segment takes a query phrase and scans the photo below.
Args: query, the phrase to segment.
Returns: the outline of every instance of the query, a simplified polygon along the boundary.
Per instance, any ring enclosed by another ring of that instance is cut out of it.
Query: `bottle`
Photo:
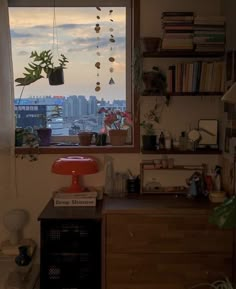
[[[159,149],[165,149],[165,137],[163,131],[161,131],[159,138]]]
[[[183,131],[182,131],[180,136],[179,139],[179,149],[183,151],[187,149],[187,137],[185,132]]]
[[[172,147],[172,141],[171,137],[169,133],[167,133],[165,137],[165,148],[167,149],[171,149]]]

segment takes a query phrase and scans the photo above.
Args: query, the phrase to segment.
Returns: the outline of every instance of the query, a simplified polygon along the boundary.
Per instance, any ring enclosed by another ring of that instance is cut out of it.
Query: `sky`
[[[17,8],[9,8],[11,34],[12,40],[12,50],[14,73],[14,78],[23,77],[24,68],[30,61],[29,57],[32,51],[52,50],[56,60],[60,54],[64,54],[68,58],[69,62],[64,72],[65,85],[56,86],[49,86],[47,79],[42,79],[30,85],[25,87],[24,92],[22,97],[57,95],[57,96],[82,95],[86,96],[95,95],[99,99],[103,98],[107,100],[126,98],[125,91],[125,8],[113,8],[113,12],[109,14],[110,7],[101,7],[101,11],[97,10],[96,7],[92,8],[82,7],[84,8],[55,8],[55,19],[54,16],[54,8]],[[15,98],[19,97],[22,87],[15,87]],[[95,92],[96,82],[100,82],[101,91]],[[100,33],[96,33],[95,28],[96,23],[100,25]],[[101,62],[101,67],[99,70],[94,66],[97,61]],[[111,77],[114,79],[115,85],[109,85],[109,81]],[[114,37],[115,43],[110,43],[111,33]],[[116,60],[112,63],[108,60],[111,56]],[[54,21],[57,24],[53,30]],[[113,73],[110,72],[110,68],[114,69]],[[98,15],[101,19],[96,19]]]

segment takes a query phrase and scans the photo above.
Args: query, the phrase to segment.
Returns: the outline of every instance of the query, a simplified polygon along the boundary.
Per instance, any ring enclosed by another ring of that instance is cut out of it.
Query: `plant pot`
[[[161,44],[161,38],[155,37],[144,37],[143,39],[144,51],[147,52],[155,52],[160,50]]]
[[[96,135],[96,145],[99,146],[105,146],[106,144],[107,134],[103,133],[100,133]]]
[[[92,137],[93,137],[93,133],[91,132],[81,132],[78,134],[79,140],[80,147],[81,146],[87,146],[91,145]]]
[[[125,129],[115,130],[116,129],[113,129],[109,130],[109,132],[110,142],[112,146],[121,146],[125,145],[128,132],[129,131]]]
[[[146,150],[156,150],[156,135],[143,135],[142,138],[143,149]]]
[[[49,84],[52,85],[60,85],[64,84],[64,72],[62,67],[56,67],[55,69],[51,71],[48,77],[49,81]]]
[[[52,132],[51,128],[40,128],[36,130],[38,131],[37,132],[39,139],[39,146],[49,146],[51,142],[51,136]]]
[[[23,144],[24,133],[24,129],[22,128],[16,128],[15,131],[15,146],[22,146]]]

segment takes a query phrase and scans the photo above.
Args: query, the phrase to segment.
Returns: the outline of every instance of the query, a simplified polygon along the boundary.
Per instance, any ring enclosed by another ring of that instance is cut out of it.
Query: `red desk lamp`
[[[68,193],[72,193],[83,192],[84,188],[80,186],[79,181],[79,175],[84,175],[97,173],[98,171],[98,166],[96,160],[90,157],[82,156],[70,156],[66,157],[63,157],[58,159],[53,163],[51,171],[54,173],[58,174],[67,175],[72,175],[72,183],[70,187],[65,191]]]

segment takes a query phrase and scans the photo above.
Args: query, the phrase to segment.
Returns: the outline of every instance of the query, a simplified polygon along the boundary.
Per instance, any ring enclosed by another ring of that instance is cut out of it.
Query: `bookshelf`
[[[188,155],[219,155],[223,152],[221,150],[217,149],[201,148],[203,149],[197,149],[194,151],[188,150],[184,151],[176,149],[172,149],[152,150],[145,150],[143,149],[141,150],[142,154],[153,154],[160,155],[165,154]]]
[[[224,58],[225,53],[223,52],[205,52],[187,51],[179,50],[167,51],[163,50],[163,51],[150,52],[144,51],[143,53],[143,57],[146,58],[177,58],[175,57],[182,58]]]

